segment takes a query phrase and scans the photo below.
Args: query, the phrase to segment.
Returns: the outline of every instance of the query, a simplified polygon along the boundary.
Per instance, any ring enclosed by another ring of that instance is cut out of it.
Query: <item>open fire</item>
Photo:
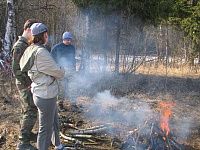
[[[169,120],[171,113],[171,108],[173,105],[173,103],[171,102],[162,102],[157,105],[161,108],[160,123],[160,127],[165,134],[166,134],[167,137],[168,135],[170,130],[169,125]]]
[[[174,105],[172,102],[163,102],[158,104],[158,108],[160,108],[160,115],[159,119],[151,118],[145,122],[145,124],[141,127],[137,129],[136,129],[130,133],[129,131],[129,134],[126,140],[122,145],[121,149],[126,150],[181,150],[181,144],[180,144],[174,139],[172,134],[170,132],[169,123],[171,112],[171,110]]]
[[[163,102],[158,104],[156,108],[159,108],[159,113],[155,113],[159,115],[155,115],[151,114],[147,117],[146,115],[146,120],[139,125],[140,126],[128,125],[125,130],[126,136],[119,136],[122,134],[114,135],[115,133],[120,133],[123,127],[116,122],[99,125],[86,128],[82,129],[79,129],[74,121],[70,121],[71,119],[67,121],[65,115],[62,119],[63,133],[62,131],[61,136],[68,145],[68,149],[91,149],[90,146],[93,145],[104,145],[102,144],[110,145],[111,149],[130,150],[183,150],[183,145],[178,143],[175,139],[175,137],[170,129],[169,120],[170,122],[170,117],[172,113],[171,111],[175,103],[169,102]],[[68,128],[66,133],[65,130],[66,128]],[[127,133],[127,129],[129,130]],[[71,130],[68,129],[71,128]]]

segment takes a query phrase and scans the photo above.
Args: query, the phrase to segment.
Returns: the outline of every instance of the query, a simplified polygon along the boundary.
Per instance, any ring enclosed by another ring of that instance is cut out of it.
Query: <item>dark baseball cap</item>
[[[31,26],[30,30],[31,29],[32,36],[33,35],[38,35],[39,34],[47,31],[47,28],[44,24],[40,23],[35,23]]]

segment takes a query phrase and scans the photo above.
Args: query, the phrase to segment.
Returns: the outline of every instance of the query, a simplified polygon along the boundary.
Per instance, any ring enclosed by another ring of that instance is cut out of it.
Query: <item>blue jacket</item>
[[[58,44],[57,44],[53,47],[51,51],[51,55],[56,62],[57,63],[62,66],[65,67],[72,66],[75,70],[76,66],[75,53],[75,48],[74,46],[70,44],[71,45],[65,45],[64,43],[60,43]]]

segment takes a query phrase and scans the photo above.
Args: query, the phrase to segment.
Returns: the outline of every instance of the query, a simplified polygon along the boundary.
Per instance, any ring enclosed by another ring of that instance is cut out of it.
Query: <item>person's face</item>
[[[31,30],[30,28],[27,28],[26,31],[27,38],[30,39],[32,37]]]
[[[63,42],[66,46],[67,45],[71,44],[71,40],[69,39],[67,40],[63,40]]]

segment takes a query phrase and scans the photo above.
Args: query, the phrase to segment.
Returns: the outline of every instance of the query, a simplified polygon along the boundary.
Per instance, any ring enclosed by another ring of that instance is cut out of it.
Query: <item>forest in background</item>
[[[76,47],[78,61],[80,61],[79,69],[86,70],[98,69],[98,71],[102,71],[109,70],[117,72],[132,73],[144,62],[153,62],[157,64],[161,63],[167,66],[187,65],[191,66],[198,65],[200,61],[200,2],[197,0],[155,0],[151,1],[127,0],[112,0],[108,1],[86,0],[37,0],[33,1],[27,0],[0,0],[0,35],[3,49],[9,52],[13,44],[21,34],[23,30],[23,24],[27,19],[32,18],[47,25],[49,32],[49,49],[57,43],[61,42],[62,33],[69,30],[73,35],[73,43]]]

